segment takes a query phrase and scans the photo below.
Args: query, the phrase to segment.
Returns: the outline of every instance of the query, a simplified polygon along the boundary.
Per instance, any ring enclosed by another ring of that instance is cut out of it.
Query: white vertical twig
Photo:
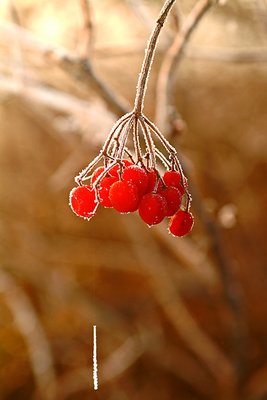
[[[97,358],[97,338],[96,329],[96,325],[93,325],[93,382],[94,390],[98,390],[98,375]]]

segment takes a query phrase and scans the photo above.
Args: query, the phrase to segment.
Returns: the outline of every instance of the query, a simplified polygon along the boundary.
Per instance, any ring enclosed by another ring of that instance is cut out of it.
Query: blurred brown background
[[[73,178],[97,153],[115,120],[133,104],[137,79],[146,43],[163,1],[93,0],[89,2],[69,0],[5,0],[0,3],[0,226],[1,254],[0,277],[0,398],[4,400],[18,399],[67,400],[91,398],[110,400],[165,400],[222,399],[267,400],[267,253],[266,249],[267,105],[267,0],[223,0],[204,15],[195,30],[176,68],[174,85],[175,107],[168,107],[167,119],[162,119],[163,104],[158,103],[157,81],[166,52],[196,1],[184,0],[175,5],[163,30],[150,79],[145,106],[146,114],[161,125],[167,137],[179,150],[188,174],[193,196],[193,212],[196,217],[195,228],[188,238],[176,239],[168,235],[165,224],[149,229],[134,215],[121,215],[112,210],[102,209],[92,221],[86,222],[76,217],[68,207],[68,194],[74,183]],[[96,393],[92,387],[92,324],[97,324],[100,389]]]

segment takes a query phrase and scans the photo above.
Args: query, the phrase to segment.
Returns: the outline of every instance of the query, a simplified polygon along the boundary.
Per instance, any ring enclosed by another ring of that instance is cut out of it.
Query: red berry
[[[113,183],[109,191],[109,198],[113,207],[118,211],[122,213],[127,213],[135,211],[138,209],[139,201],[139,197],[138,190],[136,186],[130,182],[124,181],[118,181]]]
[[[163,176],[163,180],[166,186],[172,186],[177,187],[181,181],[181,176],[179,172],[177,171],[166,171]]]
[[[114,177],[119,178],[119,174],[121,166],[120,167],[120,163],[117,163],[116,165],[109,170],[109,174]],[[122,162],[124,167],[122,168],[125,168],[133,164],[132,161],[125,159],[123,159]]]
[[[144,195],[140,202],[139,209],[139,214],[143,221],[147,223],[149,225],[154,225],[159,223],[163,220],[166,215],[167,209],[167,204],[166,199],[162,196],[158,194],[153,193],[149,193],[145,195]]]
[[[140,195],[144,194],[146,192],[148,184],[148,177],[146,171],[142,168],[135,165],[131,165],[124,169],[122,176],[122,179],[127,182],[130,182],[136,185],[138,189]]]
[[[113,177],[103,177],[103,179],[101,181],[100,186],[98,190],[98,193],[101,200],[100,199],[100,204],[105,207],[107,208],[111,208],[112,206],[111,202],[109,198],[109,194],[110,188],[113,183],[117,181],[117,178]]]
[[[70,193],[70,201],[69,203],[74,213],[79,216],[88,219],[92,218],[94,216],[99,203],[98,203],[95,190],[90,186],[79,186],[72,189]]]
[[[91,183],[93,184],[96,180],[100,174],[104,172],[104,167],[102,166],[100,167],[98,167],[93,173],[91,177]]]
[[[160,189],[159,194],[163,196],[166,199],[167,203],[167,211],[166,216],[171,216],[178,211],[181,205],[182,198],[182,194],[180,192],[177,187],[168,186],[168,187]]]
[[[146,192],[149,193],[153,191],[154,191],[158,177],[158,176],[155,170],[149,170],[147,173],[148,182]]]
[[[193,226],[194,222],[194,218],[192,214],[186,211],[180,210],[170,219],[169,226],[169,232],[174,236],[178,236],[180,237],[185,235],[188,234],[191,230]]]

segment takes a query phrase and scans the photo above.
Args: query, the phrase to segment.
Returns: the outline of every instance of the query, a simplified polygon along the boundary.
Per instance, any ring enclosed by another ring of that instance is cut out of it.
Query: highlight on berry
[[[75,179],[78,186],[72,189],[70,193],[70,206],[75,214],[88,220],[95,216],[99,207],[112,208],[121,213],[129,213],[138,211],[140,217],[147,225],[151,226],[161,223],[165,218],[169,218],[169,233],[179,237],[184,236],[190,232],[194,223],[194,218],[190,212],[191,196],[188,190],[188,182],[184,174],[175,149],[167,140],[155,125],[144,114],[132,112],[123,116],[113,127],[99,154],[95,158]]]

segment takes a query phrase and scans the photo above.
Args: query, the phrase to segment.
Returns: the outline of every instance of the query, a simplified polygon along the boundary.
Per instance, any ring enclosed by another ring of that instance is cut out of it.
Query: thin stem
[[[128,122],[127,120],[127,128],[125,128],[125,132],[124,135],[117,152],[117,155],[114,156],[114,161],[111,162],[97,178],[94,183],[93,186],[96,190],[97,189],[102,179],[114,166],[120,162],[121,162],[127,139],[127,138],[132,127],[132,122],[134,117],[132,116]]]
[[[164,137],[160,131],[148,118],[144,116],[144,120],[149,127],[151,128],[163,145],[168,153],[170,154],[171,160],[173,160],[176,167],[180,173],[181,175],[182,181],[182,185],[185,190],[185,191],[187,198],[186,210],[188,211],[190,209],[191,201],[191,196],[188,190],[184,173],[182,167],[178,158],[177,153],[174,147],[170,145],[170,144],[166,138]]]
[[[107,166],[104,170],[97,178],[93,184],[93,188],[96,189],[98,188],[101,181],[106,175],[109,171],[111,169],[117,164],[117,160],[114,160],[112,163]]]
[[[171,164],[161,152],[162,151],[159,151],[156,147],[155,151],[156,155],[165,167],[170,169],[171,168]]]
[[[118,149],[119,145],[119,141],[122,133],[125,127],[129,122],[129,120],[127,119],[123,121],[119,127],[118,126],[116,130],[114,133],[116,132],[116,136],[114,135],[109,144],[106,150],[105,155],[113,160],[116,154],[116,150]],[[109,153],[112,145],[114,145],[114,146],[111,151],[111,153]]]
[[[133,140],[135,152],[137,163],[138,161],[142,162],[142,154],[139,137],[138,124],[138,119],[139,118],[135,117],[133,129]]]
[[[148,79],[153,60],[156,46],[157,44],[159,34],[164,24],[168,14],[171,8],[175,1],[176,0],[166,0],[162,8],[158,19],[150,37],[147,47],[145,51],[145,55],[141,70],[138,81],[135,101],[134,112],[137,114],[141,114],[143,109],[145,93],[146,92],[147,84]]]
[[[104,153],[108,150],[110,142],[111,142],[117,129],[123,122],[127,120],[132,116],[133,112],[126,114],[119,119],[115,124],[111,130],[111,131],[107,139],[104,144],[103,148],[102,149],[102,153]]]
[[[133,121],[134,117],[132,116],[129,121],[128,124],[127,129],[125,129],[125,132],[120,144],[120,147],[119,147],[117,159],[121,161],[123,156],[124,150],[127,142],[128,136],[132,127],[133,123]]]
[[[86,178],[86,176],[94,167],[101,159],[103,156],[103,154],[101,153],[99,153],[98,156],[95,157],[88,166],[79,173],[75,178],[75,182],[79,185],[81,185],[83,180],[87,179]]]
[[[149,130],[144,121],[143,118],[139,118],[139,122],[141,125],[146,143],[148,148],[149,158],[150,159],[152,168],[155,169],[156,165],[155,146]]]
[[[128,156],[134,165],[134,160],[133,155],[132,155],[130,150],[129,150],[126,146],[124,150],[125,152]]]
[[[163,135],[157,127],[145,116],[144,115],[144,120],[149,126],[153,131],[159,139],[169,154],[176,154],[176,150],[168,141]]]
[[[130,113],[125,115],[118,120],[114,125],[111,130],[109,135],[104,144],[101,151],[100,152],[90,164],[84,169],[75,177],[75,182],[80,185],[83,180],[87,179],[88,174],[101,159],[101,158],[105,156],[110,145],[116,132],[120,125],[124,123],[126,121],[131,117],[133,113],[132,112]]]

